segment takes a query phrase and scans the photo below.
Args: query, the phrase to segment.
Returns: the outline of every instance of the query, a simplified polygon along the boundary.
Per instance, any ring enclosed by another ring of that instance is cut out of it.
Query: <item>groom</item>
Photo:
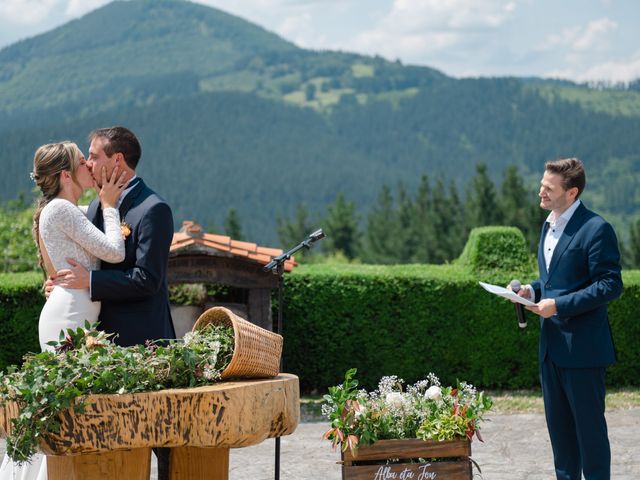
[[[92,301],[101,301],[101,309],[99,317],[100,327],[104,331],[117,334],[114,341],[121,346],[127,346],[144,343],[148,340],[176,338],[170,313],[167,279],[168,256],[173,234],[173,218],[169,205],[147,186],[135,172],[141,153],[141,145],[132,131],[120,126],[95,130],[89,135],[90,145],[87,163],[97,184],[101,188],[102,168],[106,169],[106,178],[110,178],[115,166],[119,172],[125,171],[130,181],[121,194],[118,205],[125,242],[125,260],[117,264],[102,262],[101,269],[89,272],[73,259],[67,259],[72,267],[59,272],[54,283],[69,288],[89,288]],[[158,458],[158,478],[162,480],[169,477],[169,448],[155,448],[154,452]],[[95,199],[88,208],[87,216],[98,228],[103,229],[103,220],[100,202]]]

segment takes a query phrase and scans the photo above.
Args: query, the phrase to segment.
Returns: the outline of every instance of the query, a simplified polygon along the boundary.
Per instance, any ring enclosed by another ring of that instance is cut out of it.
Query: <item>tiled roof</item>
[[[184,221],[182,227],[179,232],[175,232],[170,249],[171,256],[189,253],[196,251],[208,253],[214,255],[231,256],[245,258],[263,265],[265,265],[270,262],[272,258],[282,254],[283,250],[272,248],[259,246],[254,243],[234,240],[228,236],[206,233],[202,232],[202,227],[198,224],[191,221]],[[297,264],[293,257],[285,262],[285,271],[291,271]]]

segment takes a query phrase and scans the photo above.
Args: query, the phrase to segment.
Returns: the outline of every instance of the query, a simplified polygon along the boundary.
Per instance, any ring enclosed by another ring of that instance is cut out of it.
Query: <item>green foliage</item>
[[[169,286],[169,299],[171,304],[187,306],[204,306],[207,296],[207,289],[205,284],[175,284]]]
[[[480,226],[493,225],[497,225],[501,224],[502,218],[502,212],[498,205],[495,187],[488,174],[487,167],[483,162],[476,165],[476,174],[471,180],[466,199],[466,206],[465,211],[466,217],[466,224],[469,229]]]
[[[131,393],[172,388],[192,387],[209,383],[219,379],[220,374],[229,363],[233,354],[234,340],[232,328],[210,325],[200,331],[188,334],[184,340],[172,340],[165,347],[153,344],[123,347],[113,344],[105,333],[96,330],[96,326],[85,322],[85,328],[70,329],[60,334],[60,342],[49,342],[57,350],[27,355],[21,369],[11,368],[7,374],[0,377],[0,407],[9,402],[17,402],[21,415],[12,423],[13,430],[7,441],[7,454],[16,462],[26,462],[37,449],[39,438],[47,432],[57,432],[60,427],[60,412],[71,407],[77,412],[83,411],[85,404],[81,397],[91,394]]]
[[[0,244],[2,249],[0,256],[0,272],[22,272],[38,269],[37,252],[32,233],[33,217],[33,209],[26,201],[22,195],[15,200],[11,200],[0,205]]]
[[[425,440],[447,441],[465,437],[470,440],[476,434],[484,415],[492,407],[492,400],[465,382],[458,382],[456,387],[441,387],[439,378],[432,373],[425,379],[403,388],[404,381],[396,376],[382,377],[375,391],[355,390],[359,382],[353,378],[357,369],[351,369],[346,372],[344,383],[335,387],[329,387],[329,393],[323,397],[325,402],[322,408],[324,414],[330,422],[330,430],[325,433],[325,438],[333,441],[334,447],[341,444],[343,452],[349,447],[353,453],[358,445],[373,443],[378,440],[389,439],[419,438]]]
[[[335,202],[327,207],[327,215],[325,219],[325,232],[327,237],[322,246],[324,251],[332,253],[340,251],[349,259],[355,258],[359,250],[359,220],[357,216],[355,206],[353,202],[347,202],[343,194],[339,193],[336,198]]]
[[[519,272],[529,276],[535,272],[535,264],[533,256],[529,253],[525,239],[521,231],[515,227],[508,227],[489,226],[476,228],[471,231],[466,245],[457,263],[467,267],[475,273],[497,272],[502,271]]]
[[[225,230],[225,234],[235,240],[243,240],[245,237],[242,231],[241,222],[238,214],[235,208],[230,208],[225,219],[224,226]]]
[[[284,344],[284,361],[288,370],[300,376],[301,388],[305,392],[321,391],[334,384],[349,367],[357,367],[364,388],[371,388],[382,375],[397,375],[412,383],[431,371],[436,372],[449,384],[455,383],[456,378],[464,378],[476,385],[515,388],[537,386],[537,354],[538,324],[530,313],[530,327],[523,331],[517,327],[512,304],[482,291],[477,282],[482,280],[505,285],[511,278],[506,274],[478,277],[460,266],[412,265],[400,266],[344,265],[303,265],[285,278]]]
[[[0,349],[0,370],[4,370],[9,365],[20,363],[23,355],[27,352],[39,351],[38,326],[40,312],[44,304],[44,297],[42,293],[43,277],[41,273],[32,273],[6,274],[0,274],[0,336],[3,340],[3,345]]]
[[[348,368],[357,367],[363,388],[373,388],[381,375],[397,375],[412,383],[430,372],[437,372],[444,382],[452,385],[460,377],[485,388],[535,388],[539,385],[537,364],[539,323],[534,315],[528,312],[528,328],[518,329],[512,303],[487,293],[478,286],[479,280],[505,286],[517,273],[504,271],[480,276],[458,265],[437,266],[432,265],[382,266],[333,264],[302,266],[286,277],[284,323],[284,362],[288,370],[300,376],[301,391],[316,393],[336,384]],[[607,381],[613,386],[637,385],[640,374],[640,354],[636,346],[640,331],[635,312],[640,298],[640,271],[623,272],[624,294],[610,305],[610,320],[620,362],[608,369]],[[520,278],[524,284],[536,277],[531,274]]]

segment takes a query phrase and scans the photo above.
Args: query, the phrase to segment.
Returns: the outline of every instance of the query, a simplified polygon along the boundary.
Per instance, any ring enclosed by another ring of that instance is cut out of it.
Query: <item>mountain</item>
[[[32,188],[28,178],[33,151],[42,143],[69,138],[87,150],[86,136],[93,128],[117,124],[127,125],[139,135],[144,149],[139,173],[172,204],[177,227],[184,218],[219,227],[230,207],[238,211],[248,240],[276,244],[276,215],[289,216],[301,201],[318,214],[342,191],[365,214],[384,184],[395,186],[399,181],[414,189],[421,174],[456,180],[462,188],[474,172],[476,162],[485,162],[497,183],[507,165],[516,164],[534,190],[545,160],[561,156],[578,156],[586,162],[589,183],[585,198],[589,205],[611,216],[620,225],[640,212],[640,93],[636,81],[630,89],[601,88],[539,79],[497,78],[453,79],[432,68],[409,66],[379,58],[340,52],[303,50],[254,24],[212,8],[177,0],[136,0],[109,4],[59,28],[0,50],[0,166],[0,201]]]

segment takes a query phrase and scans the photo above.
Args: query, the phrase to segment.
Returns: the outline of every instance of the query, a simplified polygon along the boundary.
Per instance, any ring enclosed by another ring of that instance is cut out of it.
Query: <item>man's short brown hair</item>
[[[97,129],[90,133],[89,138],[89,142],[96,138],[100,138],[104,140],[103,150],[109,158],[116,153],[122,153],[126,163],[131,169],[135,169],[141,156],[141,147],[137,138],[133,132],[126,128],[121,126],[116,126],[112,127]]]
[[[586,185],[586,177],[582,161],[575,157],[573,158],[564,158],[545,162],[545,171],[562,176],[562,184],[564,189],[568,190],[575,187],[578,188],[577,198],[581,195]]]

